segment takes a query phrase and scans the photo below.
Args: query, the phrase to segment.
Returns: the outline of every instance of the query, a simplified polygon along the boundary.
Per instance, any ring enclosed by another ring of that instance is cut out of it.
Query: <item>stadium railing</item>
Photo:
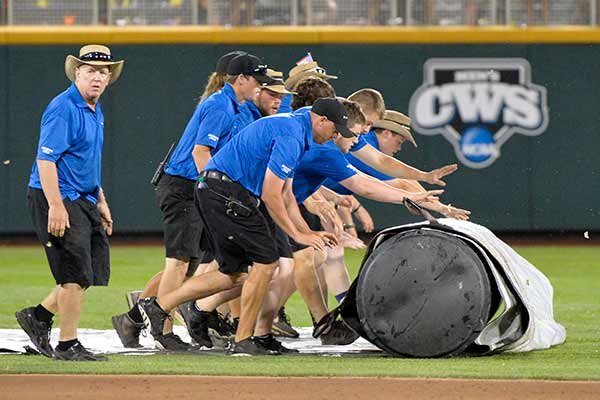
[[[596,25],[599,0],[0,0],[0,23],[11,25],[111,25],[119,26],[139,25],[209,25],[232,26],[288,26],[311,25],[390,26],[470,25],[475,26],[504,25],[526,26],[531,25]]]

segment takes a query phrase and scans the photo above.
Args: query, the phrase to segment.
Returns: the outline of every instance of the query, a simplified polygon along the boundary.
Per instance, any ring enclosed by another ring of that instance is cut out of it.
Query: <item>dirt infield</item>
[[[320,378],[229,377],[181,376],[34,375],[0,375],[0,399],[14,400],[29,399],[89,399],[126,400],[139,398],[144,400],[161,399],[223,399],[232,400],[261,399],[268,400],[331,399],[358,400],[401,399],[405,400],[442,399],[538,399],[542,400],[561,399],[575,399],[580,400],[600,398],[600,382],[519,380],[412,379],[402,378]]]

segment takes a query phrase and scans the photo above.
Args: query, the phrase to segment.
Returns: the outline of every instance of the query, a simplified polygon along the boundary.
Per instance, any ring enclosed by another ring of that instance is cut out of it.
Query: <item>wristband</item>
[[[355,209],[351,211],[351,214],[354,215],[362,206],[362,204],[359,204]]]
[[[352,229],[356,227],[355,226],[354,224],[343,224],[343,228],[344,230],[348,229]]]

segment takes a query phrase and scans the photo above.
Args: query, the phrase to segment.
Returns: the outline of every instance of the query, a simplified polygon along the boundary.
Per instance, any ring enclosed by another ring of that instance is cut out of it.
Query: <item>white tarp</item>
[[[494,257],[505,276],[518,296],[527,310],[529,317],[529,321],[524,334],[517,340],[504,346],[496,348],[492,346],[491,350],[506,352],[523,352],[540,349],[545,349],[564,342],[566,338],[566,329],[554,320],[553,309],[553,288],[547,277],[509,246],[498,238],[488,228],[471,222],[444,218],[437,221],[441,224],[445,225],[476,240],[482,246]],[[404,227],[423,226],[423,222],[388,229],[392,231]]]

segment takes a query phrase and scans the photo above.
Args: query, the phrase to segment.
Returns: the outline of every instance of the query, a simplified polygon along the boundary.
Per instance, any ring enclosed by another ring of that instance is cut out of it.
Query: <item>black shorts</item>
[[[194,181],[180,177],[164,174],[158,183],[155,189],[157,201],[162,213],[164,226],[164,239],[166,250],[166,257],[182,260],[188,259],[213,258],[206,237],[203,233],[203,223],[197,208],[194,203]]]
[[[324,231],[319,217],[309,212],[303,204],[299,204],[300,213],[307,223],[310,229],[314,231]],[[302,244],[296,242],[293,238],[289,237],[290,248],[294,253],[310,246]]]
[[[260,210],[258,199],[238,183],[224,181],[205,177],[204,185],[196,188],[196,200],[206,227],[207,233],[220,271],[226,274],[246,272],[248,267],[255,262],[267,264],[277,261],[280,257],[276,237],[276,225],[269,215]],[[232,198],[243,204],[248,211],[245,216],[232,212],[227,213],[227,198]]]
[[[47,233],[48,219],[48,204],[43,191],[38,189],[28,188],[27,195],[27,202],[37,235],[44,248],[54,278],[57,284],[76,283],[83,287],[96,286],[107,286],[110,278],[110,265],[109,244],[107,235],[102,225],[100,214],[96,205],[83,198],[71,201],[66,198],[63,202],[68,213],[70,226],[63,237],[59,238]]]
[[[279,225],[275,225],[275,237],[278,251],[280,258],[293,258],[293,253],[290,245],[290,241],[288,236]],[[268,216],[270,220],[271,219],[267,209],[263,202],[261,202],[259,209],[263,214]]]
[[[201,255],[199,258],[195,257],[191,257],[188,266],[186,273],[186,277],[191,277],[194,275],[200,264],[207,264],[214,260],[214,256],[212,250],[201,250]],[[208,240],[205,234],[203,234],[207,242]],[[207,245],[208,247],[211,245]]]

